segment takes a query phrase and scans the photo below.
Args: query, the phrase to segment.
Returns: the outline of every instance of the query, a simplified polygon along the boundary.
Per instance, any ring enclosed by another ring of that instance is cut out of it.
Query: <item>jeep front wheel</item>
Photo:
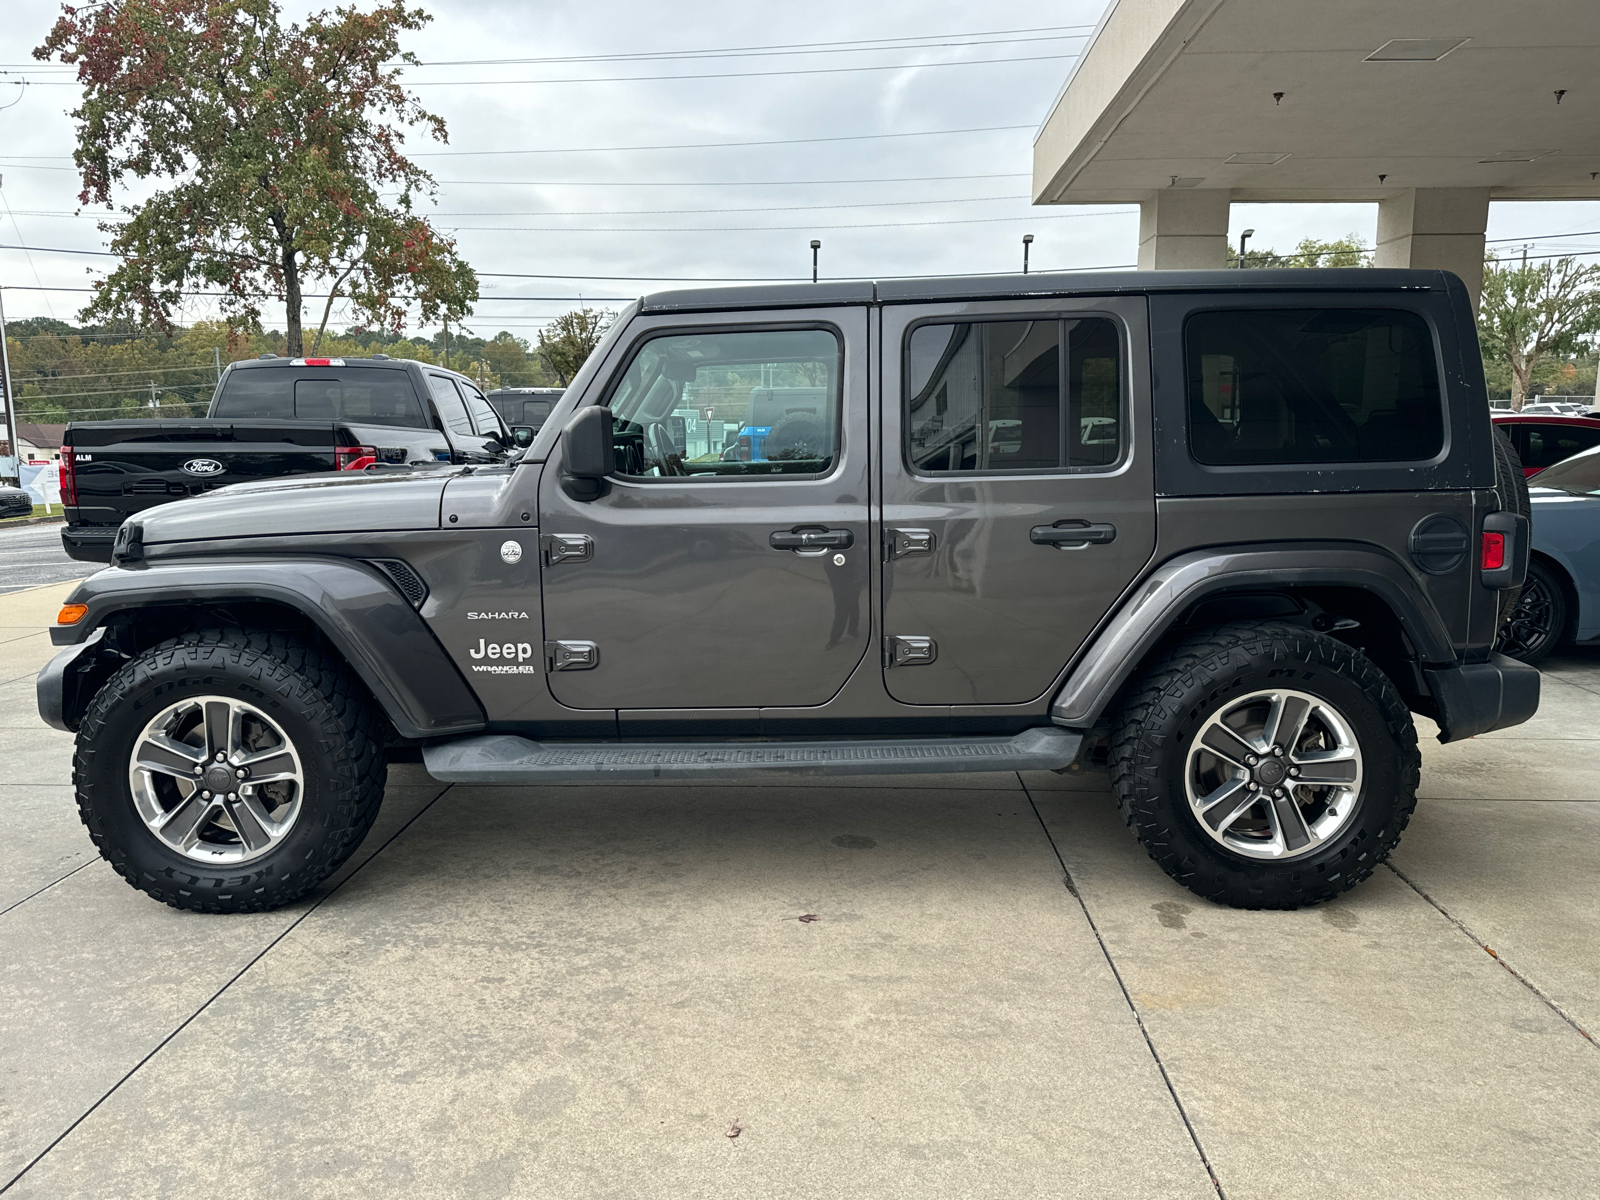
[[[381,724],[365,695],[339,664],[313,648],[284,637],[231,630],[187,635],[155,647],[121,668],[93,699],[79,730],[73,769],[81,816],[102,856],[133,886],[174,907],[210,912],[264,911],[293,902],[334,872],[359,845],[376,817],[385,782]]]
[[[1293,908],[1331,898],[1366,878],[1393,848],[1414,809],[1420,762],[1411,716],[1391,683],[1368,658],[1333,638],[1290,624],[1226,626],[1186,640],[1146,673],[1123,708],[1111,746],[1112,777],[1122,812],[1153,859],[1172,877],[1206,898],[1243,908]]]

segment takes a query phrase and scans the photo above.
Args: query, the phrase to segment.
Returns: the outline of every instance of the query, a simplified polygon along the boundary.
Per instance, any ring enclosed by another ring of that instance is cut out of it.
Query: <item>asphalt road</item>
[[[61,524],[52,523],[0,529],[0,595],[33,587],[83,578],[98,569],[95,564],[78,562],[68,557],[62,547],[60,536]]]

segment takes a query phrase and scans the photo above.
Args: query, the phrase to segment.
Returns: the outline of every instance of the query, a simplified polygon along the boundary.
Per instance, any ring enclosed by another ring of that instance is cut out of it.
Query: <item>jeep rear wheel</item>
[[[284,637],[231,630],[187,635],[157,646],[121,668],[94,698],[79,730],[73,771],[81,816],[102,856],[133,886],[174,907],[211,912],[263,911],[293,902],[334,872],[360,844],[379,810],[385,778],[380,721],[363,693],[340,665],[311,647]]]
[[[1244,908],[1293,908],[1331,898],[1366,878],[1392,849],[1413,812],[1421,763],[1410,715],[1390,681],[1363,655],[1333,638],[1297,626],[1277,623],[1225,626],[1184,641],[1144,675],[1122,710],[1111,744],[1112,779],[1123,814],[1153,859],[1172,877],[1206,898]]]

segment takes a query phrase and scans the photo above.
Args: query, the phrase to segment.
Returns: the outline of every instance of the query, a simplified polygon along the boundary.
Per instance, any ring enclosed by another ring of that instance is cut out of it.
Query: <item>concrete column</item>
[[[1139,269],[1221,269],[1226,268],[1231,189],[1162,189],[1141,201],[1138,264]]]
[[[1489,194],[1486,188],[1411,189],[1380,202],[1374,265],[1381,267],[1444,269],[1456,273],[1464,281],[1476,312],[1482,283]]]

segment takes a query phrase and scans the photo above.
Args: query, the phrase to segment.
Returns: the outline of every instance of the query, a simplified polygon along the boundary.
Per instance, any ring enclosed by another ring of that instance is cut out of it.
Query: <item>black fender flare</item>
[[[52,627],[52,641],[72,647],[85,642],[111,618],[130,609],[232,601],[271,602],[296,610],[316,626],[366,686],[402,737],[417,739],[472,732],[483,729],[487,719],[477,697],[422,618],[378,569],[358,560],[327,557],[205,557],[115,565],[88,578],[67,597],[66,603],[87,605],[87,613],[74,625]]]
[[[1088,728],[1101,716],[1124,683],[1185,610],[1198,600],[1226,591],[1305,585],[1356,587],[1372,592],[1390,606],[1424,662],[1454,664],[1458,658],[1444,623],[1401,562],[1368,544],[1349,542],[1282,542],[1216,547],[1182,554],[1162,564],[1136,586],[1080,657],[1052,702],[1051,717],[1056,723],[1073,728]]]

